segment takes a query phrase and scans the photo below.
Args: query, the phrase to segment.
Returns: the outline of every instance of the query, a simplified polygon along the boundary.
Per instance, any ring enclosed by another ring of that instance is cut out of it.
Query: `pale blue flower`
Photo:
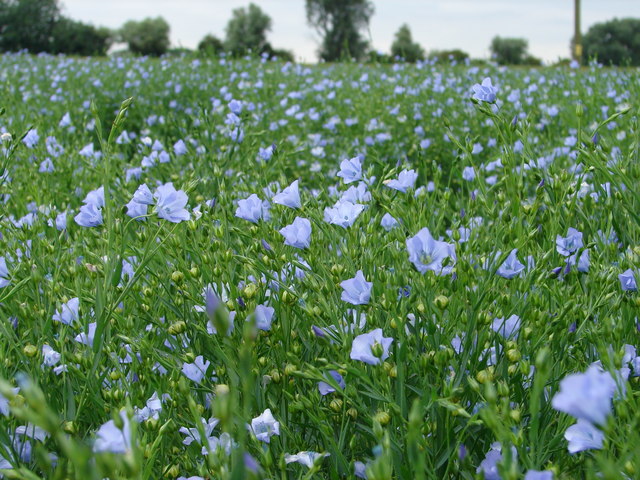
[[[101,225],[103,222],[102,212],[100,208],[96,207],[97,206],[92,203],[81,206],[80,211],[74,218],[75,222],[79,225],[85,227],[95,227]]]
[[[55,171],[55,168],[53,162],[50,158],[46,158],[45,160],[40,163],[39,170],[40,173],[50,173]]]
[[[387,232],[399,226],[399,223],[393,216],[388,213],[387,213],[382,217],[381,221],[381,225]]]
[[[361,204],[355,204],[348,201],[338,201],[334,206],[325,208],[324,213],[324,219],[327,223],[338,225],[346,229],[352,225],[360,214],[365,208],[365,206]]]
[[[131,428],[129,419],[125,411],[123,410],[119,413],[123,423],[122,429],[118,428],[113,420],[110,420],[101,426],[97,432],[97,436],[93,449],[95,453],[105,452],[119,454],[124,454],[131,450],[132,446],[131,439]]]
[[[147,215],[148,205],[139,203],[133,200],[124,206],[127,208],[127,215],[132,218],[136,218],[137,220],[141,221],[145,220],[145,216]]]
[[[578,249],[583,247],[583,234],[579,231],[573,228],[569,228],[566,238],[559,235],[557,235],[556,240],[556,249],[559,254],[564,256],[568,256],[577,251]]]
[[[403,169],[399,174],[398,179],[393,179],[384,181],[385,186],[389,188],[397,190],[405,194],[408,188],[414,188],[418,175],[419,174],[412,169],[410,170]]]
[[[491,327],[493,331],[498,333],[504,338],[508,340],[517,338],[518,333],[521,324],[520,317],[514,314],[507,319],[502,318],[498,318],[494,319]]]
[[[306,218],[296,217],[293,222],[293,223],[279,230],[279,233],[285,237],[285,245],[291,246],[296,248],[303,249],[310,247],[310,237],[312,230],[310,221]]]
[[[204,356],[200,355],[195,358],[194,363],[183,363],[182,369],[182,373],[188,378],[194,382],[199,384],[203,380],[208,369],[211,363],[209,360],[204,361]]]
[[[154,201],[154,197],[152,193],[146,184],[141,184],[137,189],[133,196],[133,201],[140,204],[147,205],[153,205]]]
[[[548,470],[542,471],[532,470],[528,470],[525,475],[524,480],[553,480],[554,476],[553,472]]]
[[[200,418],[200,422],[202,425],[205,435],[205,439],[201,438],[198,428],[190,428],[182,427],[178,430],[181,434],[186,435],[182,443],[187,446],[194,442],[194,441],[199,444],[202,445],[206,439],[212,436],[213,431],[220,421],[217,418],[211,417],[208,421],[203,418]]]
[[[341,389],[344,389],[346,386],[344,379],[338,371],[334,370],[330,370],[328,373]],[[318,383],[318,389],[321,395],[324,396],[328,394],[336,391],[334,387],[326,382],[322,381]]]
[[[272,436],[280,434],[280,426],[279,422],[275,420],[269,408],[267,408],[262,414],[251,421],[251,430],[257,439],[266,443],[270,443],[270,439]]]
[[[359,335],[353,340],[350,356],[351,360],[358,360],[371,365],[376,365],[385,360],[389,357],[389,348],[394,339],[390,337],[383,337],[383,330],[379,328],[367,333]],[[375,346],[376,352],[372,351]]]
[[[337,176],[343,178],[344,183],[347,184],[358,181],[362,179],[362,165],[361,160],[358,156],[353,158],[343,160],[340,165],[340,170],[337,174]]]
[[[524,271],[525,267],[518,259],[517,256],[518,249],[514,248],[506,259],[500,267],[498,268],[497,273],[500,276],[507,279],[511,279],[517,276],[519,276],[522,271]]]
[[[274,317],[275,309],[272,307],[264,305],[257,305],[254,314],[256,326],[259,330],[267,331],[271,329],[271,325]]]
[[[175,155],[177,156],[181,156],[187,153],[187,148],[185,142],[181,139],[180,138],[173,146],[173,150]]]
[[[354,305],[359,305],[368,304],[370,299],[373,283],[374,282],[367,282],[361,270],[358,270],[354,278],[343,281],[340,285],[343,289],[341,296],[342,300]]]
[[[305,466],[309,468],[313,467],[316,460],[329,456],[329,453],[321,453],[310,451],[302,451],[294,455],[288,454],[285,455],[285,464],[294,463],[298,463]]]
[[[36,146],[39,141],[40,138],[36,129],[30,129],[22,140],[25,145],[30,149]]]
[[[456,260],[455,246],[446,242],[435,240],[427,228],[423,228],[413,237],[406,239],[406,245],[410,260],[418,271],[423,274],[430,270],[440,275],[445,275],[451,273]],[[447,257],[451,261],[450,265],[444,267],[443,262]]]
[[[596,365],[591,365],[586,372],[568,375],[560,383],[560,389],[552,399],[552,408],[597,425],[603,425],[612,409],[612,399],[616,391],[616,382],[609,372],[603,371]]]
[[[190,214],[185,207],[188,202],[188,198],[185,192],[181,190],[176,190],[171,182],[158,186],[153,195],[156,201],[155,209],[159,217],[173,223],[179,223],[190,219]]]
[[[578,419],[577,423],[569,427],[564,434],[565,439],[569,442],[568,447],[569,452],[572,454],[586,450],[596,449],[600,449],[603,447],[604,435],[602,432],[588,421],[584,419]]]
[[[255,194],[251,194],[247,199],[239,200],[235,215],[236,217],[247,220],[253,223],[257,223],[261,219],[267,220],[264,202]]]
[[[634,271],[630,269],[628,269],[618,276],[622,290],[625,291],[637,291],[637,286]]]
[[[496,101],[496,94],[498,89],[492,85],[492,80],[488,77],[483,80],[482,84],[475,84],[472,88],[474,92],[473,97],[476,100],[485,102],[492,103]]]
[[[53,316],[52,320],[60,322],[67,325],[70,325],[79,319],[79,298],[74,297],[60,307]]]
[[[301,203],[298,184],[299,180],[296,180],[293,182],[280,193],[276,194],[272,199],[274,203],[286,206],[290,208],[296,209],[301,207]]]
[[[464,180],[469,182],[474,180],[476,176],[475,170],[474,167],[469,166],[464,168],[462,173],[462,177]]]
[[[10,282],[8,269],[5,258],[3,255],[1,258],[0,256],[0,288],[6,287]]]

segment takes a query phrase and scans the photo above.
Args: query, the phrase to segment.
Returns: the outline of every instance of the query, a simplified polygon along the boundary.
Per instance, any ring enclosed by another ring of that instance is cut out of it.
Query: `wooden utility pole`
[[[575,4],[574,13],[574,46],[573,57],[575,61],[581,62],[582,56],[582,45],[581,30],[580,26],[581,22],[580,18],[581,16],[580,8],[581,6],[580,4],[581,0],[574,0],[574,6]]]

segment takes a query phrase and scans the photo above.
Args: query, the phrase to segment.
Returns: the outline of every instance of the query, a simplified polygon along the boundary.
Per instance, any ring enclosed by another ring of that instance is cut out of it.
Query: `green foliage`
[[[468,53],[458,49],[451,50],[447,50],[435,51],[430,52],[429,57],[430,59],[435,60],[439,63],[444,64],[449,64],[452,62],[461,63],[466,61],[470,57]]]
[[[170,44],[169,36],[170,30],[169,24],[161,17],[155,18],[147,18],[141,21],[129,21],[124,24],[120,31],[120,36],[123,42],[127,43],[131,52],[142,55],[159,56],[167,52]]]
[[[103,27],[99,28],[77,21],[63,17],[54,25],[51,52],[55,54],[60,53],[88,56],[96,55],[101,56],[105,56],[113,40],[113,32],[108,29]]]
[[[267,44],[266,33],[271,30],[272,24],[272,19],[255,4],[251,3],[248,8],[243,8],[233,9],[232,16],[227,25],[226,32],[225,49],[232,54],[238,56],[245,55],[250,52],[257,53],[263,53]]]
[[[329,62],[337,61],[345,59],[361,59],[367,54],[368,44],[361,32],[368,28],[369,21],[374,12],[374,6],[370,0],[306,0],[306,13],[308,23],[314,27],[322,37],[322,42],[319,52],[320,59]]]
[[[490,48],[493,57],[498,64],[503,65],[519,65],[524,64],[527,57],[528,43],[527,39],[517,38],[504,38],[497,36],[493,38]]]
[[[57,0],[0,0],[0,51],[15,51],[26,49],[32,53],[49,52],[51,48],[51,40],[55,25],[60,16],[60,8]]]
[[[224,51],[224,45],[222,41],[217,37],[211,34],[207,34],[198,44],[198,51],[206,55],[218,55]]]
[[[593,58],[606,65],[621,65],[640,66],[640,19],[631,18],[615,19],[593,25],[583,37],[583,59],[586,63]]]
[[[413,41],[412,35],[409,27],[407,24],[403,24],[395,34],[395,38],[391,46],[391,53],[392,57],[404,59],[407,62],[413,63],[425,59],[425,53],[423,48],[417,43]]]

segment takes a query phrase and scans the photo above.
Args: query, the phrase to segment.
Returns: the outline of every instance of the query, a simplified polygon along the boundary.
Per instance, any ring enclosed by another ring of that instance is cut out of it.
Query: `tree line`
[[[130,52],[143,55],[160,56],[170,51],[170,25],[161,17],[126,22],[118,31],[97,27],[62,16],[59,0],[0,0],[0,51],[17,51],[25,49],[32,53],[46,52],[54,54],[89,55],[105,55],[114,43],[126,43]],[[371,0],[305,0],[306,21],[321,37],[318,55],[321,60],[328,62],[347,60],[389,62],[401,61],[414,62],[424,60],[427,56],[422,46],[413,40],[409,25],[403,24],[396,33],[389,54],[373,51],[367,38],[369,22],[374,14],[374,6]],[[274,48],[266,38],[272,27],[272,19],[256,4],[251,3],[246,7],[234,9],[225,29],[224,39],[208,33],[200,42],[197,49],[204,55],[217,55],[224,54],[233,56],[264,55],[292,61],[294,56],[290,51]],[[596,59],[604,64],[640,66],[640,19],[627,18],[608,21],[592,26],[582,39],[584,60]],[[503,38],[498,36],[494,38],[490,46],[493,60],[502,65],[539,65],[541,61],[528,53],[528,40],[520,38]],[[466,61],[470,56],[459,49],[431,53],[430,58],[448,61]]]

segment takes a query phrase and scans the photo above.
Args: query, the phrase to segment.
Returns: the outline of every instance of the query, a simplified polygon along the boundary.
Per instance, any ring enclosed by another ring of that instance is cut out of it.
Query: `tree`
[[[423,60],[425,56],[424,49],[417,43],[413,41],[411,32],[409,26],[404,23],[396,33],[394,41],[391,46],[391,55],[394,57],[399,57],[408,62],[415,63],[416,61]]]
[[[46,52],[50,51],[52,34],[54,27],[60,16],[60,9],[57,0],[0,0],[0,51],[15,51],[26,49],[33,53]]]
[[[271,18],[256,5],[251,3],[248,8],[242,8],[234,9],[232,13],[232,17],[229,21],[226,28],[226,37],[225,46],[226,50],[235,55],[244,55],[249,52],[262,53],[267,44],[266,36],[267,32],[271,30],[272,23]]]
[[[526,39],[518,38],[502,38],[497,36],[493,38],[490,48],[492,53],[492,57],[501,65],[519,65],[525,63],[525,59],[527,58],[528,42]]]
[[[120,28],[120,36],[123,42],[127,43],[131,52],[144,55],[159,56],[167,52],[170,44],[169,36],[170,28],[169,24],[161,17],[155,18],[147,18],[141,21],[128,21]]]
[[[206,55],[218,55],[224,51],[224,45],[222,41],[217,37],[211,34],[207,34],[198,44],[198,51]]]
[[[321,59],[325,61],[336,61],[346,58],[362,59],[366,54],[368,49],[368,43],[360,32],[368,27],[369,21],[374,12],[374,6],[370,0],[306,0],[306,13],[308,23],[314,27],[322,37],[322,41],[319,53]]]
[[[108,29],[103,27],[99,28],[77,21],[62,16],[55,25],[52,32],[52,36],[51,53],[57,54],[60,53],[87,56],[96,55],[105,56],[112,43],[113,33]]]
[[[604,64],[640,66],[640,19],[627,18],[625,19],[615,19],[593,25],[582,38],[583,50],[583,58],[586,63],[592,58],[596,58],[600,62]]]

